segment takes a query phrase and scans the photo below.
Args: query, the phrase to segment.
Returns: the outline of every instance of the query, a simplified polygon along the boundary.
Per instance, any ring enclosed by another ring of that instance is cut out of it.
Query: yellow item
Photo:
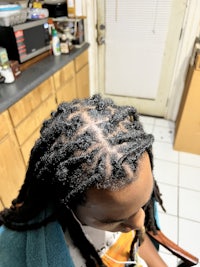
[[[102,257],[102,260],[106,266],[111,267],[121,267],[125,265],[125,263],[123,262],[129,261],[129,256],[131,244],[133,240],[135,232],[131,231],[127,233],[122,233],[119,237],[117,241],[110,247]],[[123,263],[118,263],[121,262]]]
[[[33,2],[33,8],[42,8],[42,3],[40,2]]]

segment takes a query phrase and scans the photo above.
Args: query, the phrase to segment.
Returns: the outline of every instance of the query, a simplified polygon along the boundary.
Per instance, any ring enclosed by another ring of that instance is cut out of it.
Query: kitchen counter
[[[40,84],[48,78],[53,74],[64,66],[86,50],[90,44],[86,43],[80,48],[76,48],[68,55],[53,56],[53,55],[47,57],[39,62],[36,63],[27,69],[22,72],[20,76],[16,79],[14,83],[10,84],[0,84],[0,113],[7,109]]]

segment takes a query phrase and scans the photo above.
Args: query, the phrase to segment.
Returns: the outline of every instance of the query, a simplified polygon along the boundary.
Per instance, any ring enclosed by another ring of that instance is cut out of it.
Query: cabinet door
[[[84,66],[80,71],[76,73],[76,82],[77,92],[77,96],[78,98],[82,98],[89,97],[89,69],[88,64]]]
[[[77,72],[83,68],[84,66],[88,64],[88,50],[85,51],[76,58],[75,57],[74,63],[75,61],[75,71]]]
[[[58,71],[53,75],[56,93],[57,103],[59,103],[65,101],[69,101],[77,97],[76,91],[75,74],[74,67],[74,63],[73,61],[69,63],[60,70]]]
[[[0,170],[0,202],[1,202],[0,206],[4,206],[9,207],[11,203],[12,199],[14,199],[17,195],[21,185],[24,179],[25,173],[25,165],[19,148],[17,142],[16,138],[9,125],[11,125],[7,110],[0,115],[0,125],[4,125],[4,135],[1,130],[0,143],[0,161],[1,165]]]
[[[65,101],[70,101],[76,98],[77,97],[76,88],[75,78],[72,78],[72,79],[63,84],[56,93],[57,102],[58,104]]]
[[[75,63],[76,79],[76,83],[77,97],[80,98],[84,98],[89,96],[89,76],[88,57],[88,50],[86,50],[76,58],[74,59]]]
[[[22,154],[26,165],[28,164],[28,162],[30,155],[31,150],[34,145],[36,140],[39,138],[40,134],[40,126],[39,128],[32,133],[32,134],[25,142],[21,147]]]
[[[4,209],[5,207],[5,206],[2,199],[1,198],[0,196],[0,211]]]
[[[9,112],[11,116],[14,126],[17,126],[21,121],[27,117],[43,102],[52,94],[54,93],[53,86],[53,80],[51,76],[50,78],[46,80],[29,93],[21,99],[15,104],[9,108]]]
[[[63,84],[74,78],[75,74],[74,69],[74,62],[72,61],[58,71],[53,75],[55,88],[57,90],[63,86]]]
[[[16,127],[15,131],[20,145],[21,145],[31,136],[33,132],[39,128],[44,120],[49,117],[50,113],[56,108],[55,100],[53,96],[51,96],[45,101],[36,109],[24,120]]]

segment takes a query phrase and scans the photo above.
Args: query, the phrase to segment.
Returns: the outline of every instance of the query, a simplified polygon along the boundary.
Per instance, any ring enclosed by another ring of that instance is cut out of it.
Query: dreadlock
[[[77,205],[85,201],[85,193],[91,187],[99,189],[118,190],[133,181],[128,177],[125,166],[129,166],[134,173],[137,170],[138,160],[144,152],[148,153],[150,160],[152,171],[153,169],[153,159],[152,150],[153,136],[145,133],[139,119],[137,111],[131,106],[116,106],[111,99],[104,99],[99,95],[94,95],[93,97],[82,100],[78,99],[60,104],[55,112],[52,112],[50,118],[44,122],[40,132],[40,137],[36,142],[31,151],[28,167],[23,185],[20,190],[17,198],[13,201],[10,209],[6,209],[0,213],[0,224],[3,224],[12,229],[20,231],[31,229],[35,229],[55,220],[59,221],[64,230],[68,229],[70,235],[74,243],[79,249],[86,261],[87,267],[97,266],[95,265],[104,266],[94,247],[87,239],[71,212]],[[156,229],[153,206],[154,200],[158,201],[162,206],[159,189],[155,181],[154,189],[151,200],[145,208],[146,216],[145,224],[148,229]],[[30,224],[28,221],[32,219],[47,206],[49,202],[53,203],[55,208],[53,213],[40,222]]]

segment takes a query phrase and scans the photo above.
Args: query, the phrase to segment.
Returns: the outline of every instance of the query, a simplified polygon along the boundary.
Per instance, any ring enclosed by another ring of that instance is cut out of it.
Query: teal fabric
[[[36,230],[32,230],[20,232],[11,230],[2,225],[0,228],[0,267],[74,267],[73,262],[69,253],[69,250],[65,241],[64,234],[61,227],[59,223],[55,221],[48,224],[47,225]],[[41,215],[44,216],[44,211],[40,216],[41,220]]]

